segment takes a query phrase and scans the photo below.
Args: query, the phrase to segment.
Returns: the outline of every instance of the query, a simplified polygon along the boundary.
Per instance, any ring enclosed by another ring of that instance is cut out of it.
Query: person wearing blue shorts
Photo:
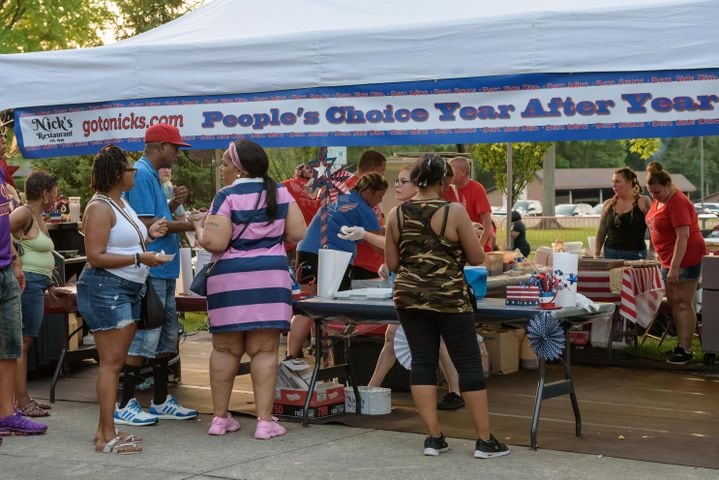
[[[175,187],[174,198],[167,202],[158,173],[160,169],[173,167],[177,160],[180,147],[191,146],[183,142],[178,128],[167,124],[156,124],[147,129],[145,136],[145,147],[143,155],[135,164],[136,171],[134,187],[123,195],[147,227],[160,219],[166,219],[168,234],[147,246],[148,250],[176,256],[171,261],[161,266],[150,269],[149,277],[165,308],[165,320],[162,327],[149,330],[139,330],[135,333],[123,373],[123,384],[121,401],[115,411],[115,423],[140,426],[154,424],[159,419],[185,420],[198,416],[197,410],[182,407],[174,396],[168,393],[168,361],[178,353],[179,329],[175,301],[176,280],[179,275],[179,241],[178,232],[195,231],[191,222],[172,221],[172,212],[185,201],[187,194],[186,187]],[[135,389],[140,380],[140,372],[147,359],[153,364],[154,396],[148,412],[143,411],[135,396]]]

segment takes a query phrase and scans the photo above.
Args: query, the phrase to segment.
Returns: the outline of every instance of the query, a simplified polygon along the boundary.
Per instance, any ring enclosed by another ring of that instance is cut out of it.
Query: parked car
[[[574,204],[559,204],[555,206],[555,214],[557,217],[566,216],[580,216],[589,215],[592,210],[592,206],[588,204],[584,203],[578,203]]]
[[[704,213],[708,213],[715,214],[719,215],[719,203],[713,203],[705,202],[703,205],[704,210],[702,211],[702,203],[695,203],[695,208],[698,214]]]
[[[491,213],[492,216],[497,216],[506,217],[507,213],[506,208],[502,207],[494,207],[493,205]]]
[[[598,203],[598,204],[594,206],[589,214],[590,215],[596,216],[600,216],[602,212],[604,204],[602,203]]]
[[[541,216],[543,212],[543,208],[541,202],[534,200],[519,200],[514,203],[512,210],[517,211],[523,216]]]

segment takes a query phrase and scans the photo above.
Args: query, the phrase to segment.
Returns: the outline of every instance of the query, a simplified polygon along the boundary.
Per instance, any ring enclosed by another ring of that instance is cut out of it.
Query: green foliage
[[[556,168],[600,168],[619,167],[624,166],[627,153],[621,141],[613,140],[604,140],[600,141],[580,141],[556,142]]]
[[[188,190],[188,197],[185,206],[186,210],[194,208],[208,208],[210,205],[214,196],[214,177],[211,165],[205,165],[193,160],[190,152],[190,157],[182,151],[178,161],[172,169],[172,183],[176,186],[186,186]]]
[[[55,175],[57,179],[60,194],[65,197],[76,196],[80,196],[82,205],[86,205],[93,193],[90,187],[90,182],[92,167],[92,156],[72,156],[70,157],[56,157],[39,160],[34,161],[34,167],[39,168]]]
[[[270,161],[269,170],[270,177],[279,182],[293,177],[295,168],[297,165],[311,161],[317,158],[319,148],[315,147],[299,147],[295,148],[274,148],[266,150]]]
[[[534,180],[536,172],[542,168],[544,152],[550,147],[551,143],[540,143],[518,142],[512,144],[512,198],[517,199],[526,186]],[[504,192],[507,192],[507,145],[502,143],[474,145],[472,152],[474,157],[485,171],[493,172],[497,188]]]
[[[18,53],[42,50],[64,49],[78,47],[96,46],[102,44],[98,34],[109,13],[107,2],[94,0],[0,0],[0,53]]]
[[[700,195],[700,149],[698,137],[666,138],[664,142],[665,148],[654,157],[661,162],[668,173],[681,173],[696,186],[697,191],[694,197],[698,199]],[[719,137],[704,137],[705,190],[707,194],[719,191],[719,152]]]
[[[147,31],[164,24],[179,17],[201,5],[203,1],[169,0],[116,0],[115,3],[120,15],[111,19],[112,26],[117,40],[122,40]]]
[[[637,155],[642,160],[647,160],[660,150],[662,143],[661,139],[653,138],[643,138],[639,139],[630,139],[622,140],[623,144],[629,153]]]

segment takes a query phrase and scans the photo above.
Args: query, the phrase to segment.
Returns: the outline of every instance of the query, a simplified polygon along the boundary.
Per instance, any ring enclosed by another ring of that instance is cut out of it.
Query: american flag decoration
[[[341,193],[347,193],[344,183],[352,174],[341,168],[334,172],[331,172],[337,157],[328,158],[327,153],[329,148],[320,146],[317,159],[307,163],[320,174],[316,179],[315,184],[320,190],[321,194],[320,222],[321,220],[320,242],[321,248],[327,248],[327,229],[328,207],[337,197]]]
[[[565,335],[563,329],[551,312],[544,312],[540,312],[530,319],[527,328],[527,335],[531,348],[538,356],[544,360],[552,360],[560,358],[565,346]]]

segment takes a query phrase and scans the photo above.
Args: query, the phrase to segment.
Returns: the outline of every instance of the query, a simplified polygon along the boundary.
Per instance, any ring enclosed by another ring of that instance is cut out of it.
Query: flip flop
[[[50,414],[47,410],[42,408],[39,403],[32,400],[23,408],[17,408],[17,410],[21,415],[32,418],[45,417],[49,416]]]
[[[127,443],[141,443],[143,440],[143,438],[128,432],[124,432],[117,429],[115,429],[115,435],[120,438],[120,441]],[[96,443],[100,440],[96,435],[92,443]]]
[[[31,399],[30,402],[36,404],[38,407],[43,409],[44,410],[48,410],[52,409],[52,406],[48,403],[43,402],[33,399]]]
[[[143,452],[142,447],[133,442],[123,442],[121,437],[117,436],[109,441],[101,448],[96,444],[95,449],[96,453],[114,454],[121,455],[139,454]]]

